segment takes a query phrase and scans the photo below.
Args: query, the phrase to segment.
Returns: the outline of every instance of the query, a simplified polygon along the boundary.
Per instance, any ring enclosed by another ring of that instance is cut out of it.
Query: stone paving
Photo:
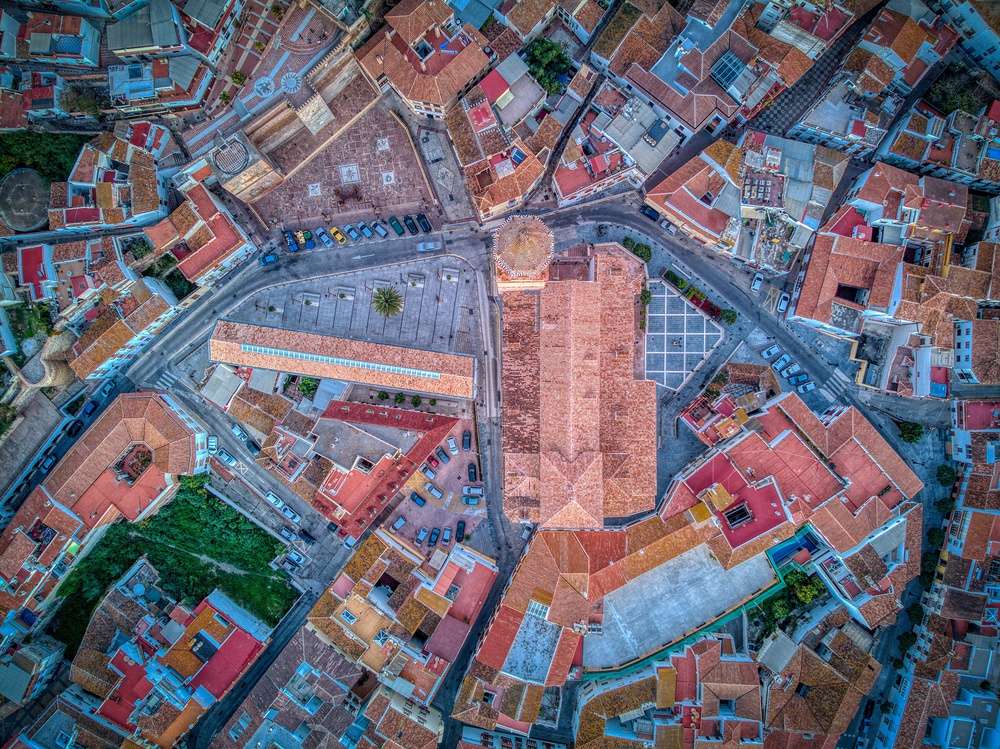
[[[312,229],[321,225],[352,223],[360,219],[380,218],[425,210],[431,199],[413,148],[405,129],[385,106],[377,104],[360,117],[353,125],[282,184],[253,203],[255,209],[269,225],[292,229]]]
[[[273,286],[256,293],[229,313],[226,318],[288,329],[450,353],[474,355],[479,349],[480,330],[475,274],[465,263],[447,257],[395,264],[310,280]],[[374,289],[393,287],[404,297],[404,310],[394,318],[384,319],[373,310],[371,302]]]
[[[698,368],[722,339],[723,331],[721,327],[687,302],[663,281],[653,279],[648,286],[653,298],[646,311],[646,377],[675,392]]]

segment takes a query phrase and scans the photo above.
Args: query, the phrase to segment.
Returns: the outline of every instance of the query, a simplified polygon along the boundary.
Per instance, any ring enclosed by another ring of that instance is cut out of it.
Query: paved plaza
[[[269,287],[253,295],[227,315],[228,319],[299,331],[458,354],[474,355],[482,351],[475,275],[465,262],[448,256],[439,258],[396,264]],[[395,317],[387,319],[374,312],[371,301],[374,290],[383,287],[394,287],[404,298],[404,309]]]
[[[646,377],[673,391],[678,390],[717,346],[723,337],[722,328],[686,301],[663,281],[651,280],[648,287],[652,294],[652,300],[646,311],[647,320],[646,333]]]
[[[385,106],[377,104],[366,112],[347,130],[319,152],[291,178],[253,203],[255,209],[268,224],[294,230],[348,223],[361,219],[382,218],[395,214],[416,213],[432,201],[414,150],[405,129]]]

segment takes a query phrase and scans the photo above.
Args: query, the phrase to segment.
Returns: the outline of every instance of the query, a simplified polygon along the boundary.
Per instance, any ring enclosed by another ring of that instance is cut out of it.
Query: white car
[[[224,449],[219,449],[217,454],[217,458],[231,467],[237,467],[239,464],[238,460]]]
[[[780,346],[774,345],[761,352],[761,356],[766,360],[776,355],[780,350]]]
[[[215,455],[218,451],[218,438],[215,436],[209,436],[207,439],[207,444],[208,450],[210,454]]]
[[[298,523],[301,521],[301,516],[290,507],[286,505],[280,509],[283,515],[293,522]]]
[[[456,439],[453,437],[449,437],[447,441],[449,449],[450,455],[457,455],[459,451]]]
[[[331,237],[329,235],[324,228],[320,227],[321,228],[316,229],[315,234],[327,248],[334,248],[335,244]]]
[[[782,370],[790,364],[791,360],[790,356],[787,354],[783,354],[780,358],[773,362],[771,366],[776,372],[780,372]]]
[[[299,552],[294,550],[290,550],[287,555],[290,560],[297,564],[301,565],[305,563],[306,559],[304,555]]]
[[[793,363],[781,372],[782,377],[787,379],[796,374],[800,371],[801,367],[798,363]]]
[[[437,242],[423,242],[418,245],[417,252],[428,252],[437,250],[441,249],[441,243]]]
[[[750,289],[754,294],[759,292],[764,281],[764,275],[758,272],[753,277]]]
[[[283,508],[285,505],[281,498],[272,492],[268,491],[266,494],[266,500],[276,508],[279,509]]]
[[[782,313],[786,311],[789,305],[790,297],[788,293],[783,293],[779,299],[777,307],[777,312]]]

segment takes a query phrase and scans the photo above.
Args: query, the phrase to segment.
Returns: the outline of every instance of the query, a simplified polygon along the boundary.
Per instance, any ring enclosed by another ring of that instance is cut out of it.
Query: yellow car
[[[339,229],[337,226],[331,226],[330,233],[337,243],[344,246],[347,242],[346,238]]]

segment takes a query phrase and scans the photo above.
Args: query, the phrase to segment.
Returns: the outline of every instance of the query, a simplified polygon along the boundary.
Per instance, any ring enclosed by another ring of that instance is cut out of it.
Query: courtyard
[[[723,330],[720,326],[683,299],[673,288],[659,280],[651,280],[648,286],[653,298],[646,310],[646,377],[675,392],[686,382],[723,338]]]

